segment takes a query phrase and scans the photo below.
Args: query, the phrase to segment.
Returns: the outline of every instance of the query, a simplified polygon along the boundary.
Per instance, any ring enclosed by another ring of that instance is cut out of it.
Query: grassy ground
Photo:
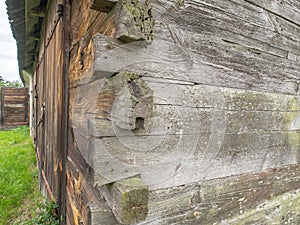
[[[29,133],[28,127],[20,127],[10,131],[0,131],[0,225],[15,224],[20,224],[12,222],[16,220],[16,219],[23,220],[22,216],[26,217],[26,219],[30,217],[32,213],[30,210],[36,209],[36,202],[41,200],[40,192],[36,189],[38,188],[36,161],[33,145]]]

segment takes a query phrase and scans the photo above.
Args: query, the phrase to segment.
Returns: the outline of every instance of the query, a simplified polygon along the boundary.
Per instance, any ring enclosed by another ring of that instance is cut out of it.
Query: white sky
[[[1,45],[0,52],[0,75],[4,77],[7,80],[13,81],[15,80],[19,80],[20,82],[18,65],[17,58],[17,53],[16,42],[12,35],[12,34],[8,18],[6,7],[5,0],[0,0],[0,47]]]

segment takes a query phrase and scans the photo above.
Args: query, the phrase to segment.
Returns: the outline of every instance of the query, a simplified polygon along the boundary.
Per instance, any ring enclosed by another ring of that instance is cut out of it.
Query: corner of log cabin
[[[299,206],[300,172],[300,100],[299,96],[300,22],[300,3],[292,0],[273,1],[265,0],[189,0],[185,1],[97,0],[70,1],[66,0],[7,0],[14,35],[18,41],[18,56],[21,74],[30,74],[32,97],[31,123],[37,150],[41,182],[40,186],[46,196],[52,196],[60,205],[65,224],[76,225],[158,224],[162,225],[183,224],[298,224],[300,220]]]

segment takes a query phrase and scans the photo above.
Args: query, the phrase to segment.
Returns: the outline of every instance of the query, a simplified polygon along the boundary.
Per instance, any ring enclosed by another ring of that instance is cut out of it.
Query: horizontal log
[[[271,218],[272,223],[265,222],[268,224],[273,224],[282,221],[296,221],[299,216],[298,208],[299,190],[300,189],[299,182],[300,178],[299,165],[294,165],[262,172],[229,177],[188,184],[168,189],[154,190],[149,192],[149,210],[146,220],[136,224],[160,224],[165,225],[174,224],[202,224],[227,223],[238,224],[242,221],[246,223],[256,224],[266,220],[266,214],[270,215],[274,214]],[[111,220],[109,213],[109,209],[102,211],[102,205],[93,206],[93,216],[99,221],[107,220],[108,224]],[[287,211],[285,207],[290,208]]]
[[[299,129],[298,116],[299,118],[299,98],[294,96],[232,89],[228,88],[221,88],[204,85],[188,85],[172,84],[168,79],[157,80],[147,77],[141,79],[145,81],[144,85],[150,88],[153,101],[153,106],[146,109],[148,116],[144,115],[143,128],[134,130],[133,134],[138,136],[143,135],[156,135],[175,134],[182,132],[186,134],[201,133],[209,133],[212,125],[211,120],[215,118],[223,118],[226,128],[226,133],[240,133],[270,131],[274,131],[295,130]],[[128,117],[127,120],[133,122],[131,117],[139,118],[129,111],[127,115],[125,110],[121,115],[117,106],[121,96],[120,88],[113,87],[107,88],[102,84],[102,88],[94,90],[94,84],[100,83],[97,81],[77,88],[71,119],[74,121],[72,126],[82,133],[96,137],[123,136],[130,136],[132,133],[131,129],[127,130],[118,126],[117,117]],[[130,96],[124,95],[122,99],[129,99]]]
[[[11,99],[9,99],[5,98],[3,102],[3,105],[11,105],[9,104],[14,105],[24,105],[29,103],[29,101],[24,97],[25,98],[21,98],[15,99],[17,98]]]
[[[170,24],[174,24],[178,27],[187,28],[191,31],[208,35],[213,34],[214,37],[224,38],[224,34],[228,34],[227,38],[231,38],[233,34],[237,38],[231,40],[254,45],[253,47],[265,52],[269,52],[281,57],[286,57],[283,52],[288,52],[299,53],[299,48],[292,49],[291,46],[295,45],[299,40],[299,35],[297,38],[297,33],[299,33],[299,26],[295,25],[294,21],[289,20],[273,12],[264,9],[248,1],[241,2],[236,0],[230,0],[226,2],[222,2],[215,0],[206,0],[202,1],[190,1],[185,3],[184,7],[178,9],[171,4],[167,5],[162,9],[160,4],[154,4],[154,13],[157,19],[163,23]],[[272,4],[276,7],[283,8],[279,3],[270,3],[270,0],[267,4]],[[290,11],[296,15],[299,8],[296,7]],[[194,20],[201,20],[201,23],[195,23]],[[266,46],[269,41],[269,48]],[[286,49],[281,47],[286,45]],[[231,30],[229,25],[232,25]],[[261,5],[266,3],[260,3]],[[187,37],[185,33],[183,34]]]
[[[239,214],[243,216],[243,221],[252,221],[250,224],[259,224],[262,218],[266,218],[266,214],[262,215],[261,212],[268,212],[268,207],[264,208],[264,205],[275,203],[275,207],[279,206],[274,212],[284,215],[287,221],[288,211],[279,205],[285,206],[291,204],[296,207],[299,198],[299,194],[295,195],[291,198],[291,193],[283,194],[300,188],[299,184],[300,176],[299,165],[289,166],[279,169],[268,170],[263,172],[243,175],[224,178],[201,182],[190,185],[185,185],[168,189],[152,191],[149,196],[149,213],[146,222],[154,224],[158,223],[163,225],[176,224],[186,224],[190,225],[197,224],[211,224],[224,222],[232,220],[225,220],[231,217],[239,218]],[[295,209],[287,206],[291,212],[290,216],[299,214]],[[271,216],[277,223],[281,223],[281,218]],[[259,212],[258,216],[254,216],[253,212]],[[277,198],[282,198],[279,202]],[[250,211],[255,209],[259,211]],[[249,216],[248,220],[245,215]]]
[[[10,95],[13,94],[19,95],[22,94],[27,94],[29,93],[27,88],[22,88],[6,87],[2,87],[1,89],[2,93]]]
[[[160,54],[165,57],[161,57],[154,54],[161,49],[171,49],[171,43],[154,39],[153,43],[145,52],[141,51],[134,52],[134,57],[138,59],[137,61],[132,59],[133,55],[121,51],[117,54],[119,58],[129,59],[131,65],[126,69],[139,74],[143,74],[147,71],[146,75],[151,77],[160,78],[167,78],[171,80],[176,80],[192,82],[196,84],[204,84],[216,86],[233,88],[272,93],[281,93],[295,95],[297,92],[298,72],[296,71],[297,65],[286,60],[270,57],[266,57],[266,59],[262,59],[257,56],[252,54],[247,48],[240,45],[235,46],[217,41],[209,45],[200,39],[192,42],[195,46],[195,50],[186,54],[183,52],[177,53],[177,61],[175,57],[176,53],[171,54],[167,51]],[[101,70],[100,65],[103,65],[103,62],[108,63],[103,58],[99,58],[96,62],[95,67]],[[155,62],[142,63],[148,60]],[[223,52],[229,52],[225,56]],[[114,66],[118,69],[118,64]],[[167,60],[169,58],[176,60]],[[162,68],[157,65],[163,65]],[[111,60],[116,61],[113,57]],[[277,61],[276,65],[272,64]],[[180,47],[176,50],[180,51]]]
[[[177,135],[182,134],[188,135],[199,134],[207,134],[212,132],[213,126],[222,125],[228,134],[239,133],[251,133],[284,131],[291,130],[295,131],[299,130],[299,112],[280,112],[276,111],[272,112],[268,111],[218,111],[214,109],[207,109],[191,108],[163,105],[156,105],[154,110],[155,115],[143,122],[143,129],[128,130],[118,126],[118,125],[115,121],[108,118],[98,119],[94,116],[86,115],[77,116],[73,118],[77,122],[74,122],[74,126],[78,131],[87,136],[89,135],[95,137],[114,137],[151,136]]]
[[[233,218],[223,220],[223,223],[233,224],[253,224],[257,223],[270,224],[282,223],[291,224],[295,224],[299,223],[300,219],[300,212],[299,214],[300,207],[299,203],[300,199],[300,189],[288,192],[270,200],[267,200],[251,210],[240,211],[240,214],[231,217]]]
[[[214,131],[217,133],[196,135],[168,135],[161,137],[156,136],[138,137],[118,137],[95,139],[89,149],[81,149],[84,153],[88,155],[95,173],[94,179],[96,183],[104,184],[127,177],[129,177],[133,174],[140,174],[145,183],[149,185],[151,189],[169,187],[197,181],[246,173],[262,171],[269,168],[275,168],[290,164],[298,163],[300,159],[298,150],[299,146],[299,133],[294,132],[282,133],[265,133],[223,134],[222,132]]]
[[[20,110],[25,108],[25,104],[24,103],[22,104],[3,104],[3,105],[4,110],[8,110],[6,111],[13,110]]]
[[[287,38],[279,39],[276,31],[256,26],[248,29],[244,26],[253,26],[246,21],[240,21],[240,18],[235,18],[236,22],[243,23],[243,26],[238,25],[234,26],[238,31],[232,33],[232,19],[229,21],[222,18],[218,19],[218,27],[211,28],[212,24],[215,20],[204,14],[198,14],[192,13],[196,10],[201,10],[194,5],[189,5],[185,11],[181,9],[180,13],[187,13],[180,16],[180,14],[175,22],[173,19],[169,22],[175,24],[168,29],[162,26],[153,33],[157,35],[151,47],[144,51],[133,51],[130,56],[129,52],[124,53],[124,59],[131,60],[136,63],[136,72],[141,74],[147,71],[151,76],[162,77],[169,77],[170,79],[186,81],[253,90],[296,94],[298,78],[297,73],[297,57],[299,53],[298,41],[294,41]],[[185,59],[190,65],[193,61],[193,67],[189,69],[187,73],[182,73]],[[173,69],[169,67],[158,69],[157,62],[163,62],[164,64],[177,65]],[[156,58],[157,63],[154,65],[149,64],[141,66],[141,61],[152,61]],[[207,6],[215,15],[220,14],[220,10],[216,7]],[[117,59],[107,57],[115,66],[111,68],[118,68]],[[182,22],[185,19],[191,30],[184,29]],[[179,62],[172,62],[176,59],[171,54],[180,54],[180,58]],[[241,32],[248,32],[250,29],[252,33],[257,30],[255,36],[249,37],[250,33],[241,34]],[[266,17],[264,13],[260,12],[259,16],[261,20],[265,21]],[[195,15],[200,16],[199,20],[204,22],[195,24]],[[104,59],[100,59],[99,68],[103,68]],[[206,26],[199,28],[199,32],[196,31],[200,25],[207,22]],[[171,44],[173,51],[161,51],[161,49],[171,49]],[[227,19],[232,18],[224,12],[222,12]],[[173,47],[174,42],[178,44],[177,50]],[[161,54],[158,56],[154,53],[160,50]],[[119,58],[123,58],[122,54],[116,54]],[[202,33],[204,28],[208,29],[206,33]],[[270,39],[274,43],[270,47]],[[260,36],[261,40],[253,39]],[[198,5],[203,8],[203,3]],[[279,81],[279,77],[285,79]],[[282,50],[283,47],[289,51]]]
[[[3,126],[19,126],[28,125],[29,123],[29,121],[20,120],[18,121],[13,120],[13,122],[9,121],[5,121],[3,122]]]

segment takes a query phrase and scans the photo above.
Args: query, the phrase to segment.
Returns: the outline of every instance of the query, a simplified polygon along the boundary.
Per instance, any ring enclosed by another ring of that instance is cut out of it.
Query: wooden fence
[[[28,125],[29,123],[29,101],[28,88],[5,87],[1,87],[0,91],[1,95],[1,110],[0,114],[1,122],[1,129],[9,129],[22,125]]]

